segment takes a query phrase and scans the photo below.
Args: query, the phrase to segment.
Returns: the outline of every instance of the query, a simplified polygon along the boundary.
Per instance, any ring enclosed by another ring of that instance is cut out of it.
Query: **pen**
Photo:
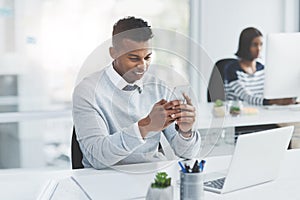
[[[199,172],[198,160],[196,160],[193,166],[192,171],[194,173],[199,173],[200,171]]]
[[[186,169],[185,168],[179,160],[178,162],[179,166],[180,166],[183,173],[186,173]]]
[[[206,162],[205,160],[201,160],[199,164],[200,173],[201,172],[204,170],[204,166]]]
[[[184,165],[187,173],[191,172],[190,171],[190,166],[186,164]]]

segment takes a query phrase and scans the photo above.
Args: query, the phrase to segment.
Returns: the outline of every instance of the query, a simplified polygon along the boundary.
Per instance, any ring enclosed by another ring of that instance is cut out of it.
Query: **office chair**
[[[225,58],[227,59],[222,59],[216,62],[211,74],[208,86],[207,95],[207,101],[209,102],[213,102],[219,99],[224,101],[225,100],[224,81],[224,71],[225,67],[235,62],[238,62],[238,60],[233,58]]]
[[[71,142],[71,157],[72,165],[72,169],[79,169],[84,168],[82,161],[83,155],[78,142],[76,138],[76,135],[75,128],[73,125],[73,130]]]

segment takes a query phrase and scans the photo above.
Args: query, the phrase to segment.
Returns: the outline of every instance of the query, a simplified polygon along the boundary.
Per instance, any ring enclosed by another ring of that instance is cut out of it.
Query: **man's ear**
[[[117,51],[115,47],[110,47],[109,50],[110,56],[114,59],[116,59],[118,55],[117,56]]]

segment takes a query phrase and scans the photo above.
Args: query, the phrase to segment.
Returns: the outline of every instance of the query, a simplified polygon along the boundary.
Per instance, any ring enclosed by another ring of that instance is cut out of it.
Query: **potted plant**
[[[242,102],[240,101],[236,101],[232,102],[232,103],[230,107],[230,114],[233,116],[237,116],[241,114],[242,106]]]
[[[218,99],[217,99],[214,104],[213,111],[214,116],[219,117],[224,117],[226,112],[226,108],[222,100]]]
[[[171,185],[171,179],[166,172],[158,172],[156,175],[154,183],[151,183],[147,193],[146,200],[172,200],[173,198],[173,189]]]

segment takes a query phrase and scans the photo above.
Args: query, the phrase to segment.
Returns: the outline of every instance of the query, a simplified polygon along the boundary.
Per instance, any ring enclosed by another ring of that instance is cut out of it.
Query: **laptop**
[[[204,190],[219,193],[226,193],[271,181],[275,179],[278,175],[281,163],[293,133],[294,127],[292,126],[279,128],[256,132],[239,136],[236,145],[235,149],[227,174],[221,173],[206,174],[204,185]]]

